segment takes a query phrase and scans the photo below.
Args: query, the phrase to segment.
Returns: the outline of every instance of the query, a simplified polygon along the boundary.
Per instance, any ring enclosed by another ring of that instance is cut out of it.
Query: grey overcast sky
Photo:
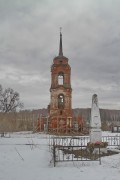
[[[91,107],[92,96],[95,92],[98,96],[100,108],[115,109],[120,109],[120,0],[0,0],[0,84],[5,88],[10,87],[19,92],[21,99],[24,103],[25,109],[31,109],[46,108],[50,101],[50,94],[49,90],[51,81],[50,72],[50,67],[54,57],[58,55],[59,43],[59,27],[62,27],[63,41],[63,52],[65,56],[69,58],[69,63],[71,66],[72,71],[71,78],[71,83],[73,91],[72,96],[72,100],[73,108],[86,108]]]

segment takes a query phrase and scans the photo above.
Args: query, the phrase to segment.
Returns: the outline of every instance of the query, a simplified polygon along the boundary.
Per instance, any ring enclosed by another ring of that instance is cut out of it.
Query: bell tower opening
[[[51,67],[51,78],[50,97],[50,103],[48,107],[49,118],[48,129],[49,131],[66,133],[71,131],[72,129],[72,97],[71,78],[71,68],[68,62],[69,61],[68,58],[63,55],[62,42],[62,34],[60,31],[60,37],[59,52],[58,56],[53,59],[53,63]]]
[[[64,83],[64,75],[61,71],[58,75],[58,85],[63,85]]]
[[[62,94],[58,95],[58,108],[62,109],[61,108],[63,109],[64,107],[64,96],[65,95]]]

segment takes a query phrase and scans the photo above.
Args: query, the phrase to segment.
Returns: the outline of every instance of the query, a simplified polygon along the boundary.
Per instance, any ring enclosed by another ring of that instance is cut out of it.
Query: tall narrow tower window
[[[63,73],[59,73],[58,78],[58,83],[59,85],[63,85],[64,83],[64,77]]]
[[[64,95],[62,94],[61,93],[58,97],[58,108],[64,108]]]

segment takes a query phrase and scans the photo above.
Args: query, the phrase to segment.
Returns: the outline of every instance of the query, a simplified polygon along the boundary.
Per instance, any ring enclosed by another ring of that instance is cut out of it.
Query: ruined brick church
[[[72,113],[72,97],[71,78],[71,68],[68,62],[69,60],[68,58],[63,55],[62,40],[62,34],[60,31],[60,38],[59,51],[59,55],[53,59],[53,63],[51,67],[51,78],[50,97],[50,104],[48,105],[48,109],[49,119],[48,126],[49,130],[51,130],[57,132],[70,132],[70,131],[72,127],[72,122],[73,118]]]

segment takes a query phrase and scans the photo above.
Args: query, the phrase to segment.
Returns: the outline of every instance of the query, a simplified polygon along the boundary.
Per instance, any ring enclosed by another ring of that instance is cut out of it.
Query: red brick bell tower
[[[59,51],[59,55],[53,59],[53,63],[51,67],[51,77],[50,98],[50,103],[48,107],[49,113],[49,130],[57,132],[70,132],[70,131],[72,127],[72,97],[71,78],[71,68],[69,64],[68,63],[68,57],[67,59],[64,55],[63,57],[62,40],[62,34],[60,31],[60,40]]]

